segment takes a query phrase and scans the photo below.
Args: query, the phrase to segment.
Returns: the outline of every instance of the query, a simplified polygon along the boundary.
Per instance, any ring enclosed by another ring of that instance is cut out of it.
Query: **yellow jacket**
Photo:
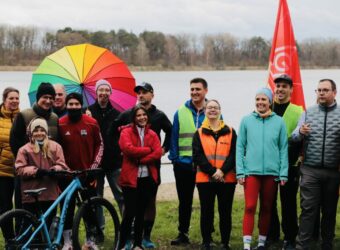
[[[0,176],[13,177],[14,175],[14,157],[11,150],[9,143],[10,132],[12,125],[14,119],[19,110],[12,112],[5,110],[4,105],[1,105],[0,108]]]

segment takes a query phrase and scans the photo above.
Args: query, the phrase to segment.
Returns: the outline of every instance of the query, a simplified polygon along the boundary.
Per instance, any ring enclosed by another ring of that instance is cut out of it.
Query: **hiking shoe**
[[[172,240],[170,244],[173,245],[183,245],[190,244],[190,243],[189,239],[187,235],[183,233],[179,233],[179,235],[173,240]]]
[[[144,238],[142,242],[142,246],[146,248],[150,248],[148,249],[152,248],[155,248],[155,244],[149,239],[151,238]]]

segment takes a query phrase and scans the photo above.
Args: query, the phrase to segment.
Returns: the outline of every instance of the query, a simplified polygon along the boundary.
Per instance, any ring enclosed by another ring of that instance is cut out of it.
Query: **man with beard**
[[[82,96],[78,93],[70,93],[66,98],[66,107],[68,114],[65,116],[59,119],[59,125],[60,143],[63,149],[66,163],[71,170],[82,170],[98,168],[102,159],[103,151],[103,145],[99,127],[95,119],[84,114],[82,114],[82,107],[83,101]],[[63,249],[66,250],[72,249],[71,231],[75,205],[75,196],[70,201],[66,217],[64,230],[63,234],[64,238],[64,245]],[[97,194],[95,186],[90,183],[86,183],[87,191],[90,196],[96,196]],[[87,241],[86,246],[90,249],[96,249],[95,243],[90,237]]]
[[[18,113],[13,123],[10,133],[10,143],[11,149],[15,157],[21,147],[25,145],[29,140],[27,133],[27,127],[31,121],[37,117],[43,118],[47,121],[48,127],[48,138],[57,141],[58,139],[58,118],[56,114],[52,112],[52,108],[56,94],[53,86],[49,83],[42,82],[39,86],[36,93],[36,101],[31,108],[26,109]],[[21,195],[20,180],[16,177],[15,190],[15,208],[21,208]]]
[[[299,183],[299,170],[297,166],[298,157],[301,151],[301,143],[294,142],[290,139],[293,131],[296,127],[303,111],[302,107],[291,103],[290,100],[293,89],[293,82],[290,76],[286,74],[283,74],[274,79],[275,85],[275,96],[273,106],[273,111],[278,115],[282,117],[285,123],[287,130],[288,142],[288,156],[289,160],[288,181],[284,186],[280,186],[280,196],[281,204],[282,222],[281,222],[284,235],[284,244],[283,249],[295,249],[295,240],[298,230],[297,205],[297,195]],[[280,223],[277,210],[277,200],[275,197],[273,205],[270,228],[268,236],[268,240],[273,242],[279,239],[280,233]]]
[[[53,112],[56,113],[59,118],[60,118],[67,114],[66,106],[65,102],[66,96],[65,86],[61,84],[55,84],[53,85],[56,93],[55,100],[53,104]]]
[[[154,97],[154,89],[150,83],[143,82],[134,88],[134,90],[137,95],[138,104],[142,106],[147,110],[149,117],[150,128],[157,134],[161,141],[161,130],[165,133],[164,141],[162,147],[162,151],[163,155],[168,151],[170,146],[171,132],[172,126],[170,121],[164,112],[160,111],[155,105],[151,104]],[[155,248],[155,244],[151,240],[151,232],[155,221],[156,213],[156,197],[158,189],[156,185],[153,191],[152,198],[146,209],[144,220],[144,235],[142,244],[146,248]],[[131,123],[131,117],[132,109],[130,109],[120,114],[120,115],[117,119],[117,126],[125,125]],[[161,163],[160,160],[157,164],[159,176],[160,181],[160,171]],[[113,132],[110,128],[110,133],[113,134]],[[115,129],[114,127],[111,128]]]

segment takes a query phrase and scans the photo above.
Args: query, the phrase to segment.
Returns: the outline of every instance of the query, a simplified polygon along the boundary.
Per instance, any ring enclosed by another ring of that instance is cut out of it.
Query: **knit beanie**
[[[270,103],[272,103],[273,97],[272,90],[266,87],[264,87],[260,89],[256,92],[256,95],[261,94],[263,94],[267,96],[269,100]]]
[[[36,93],[36,101],[38,102],[39,99],[44,95],[50,95],[54,98],[56,94],[55,90],[52,84],[47,82],[42,82],[39,86]]]
[[[69,94],[66,97],[65,102],[67,106],[68,101],[71,99],[75,99],[79,101],[82,107],[83,103],[83,99],[82,95],[76,92],[73,92]]]
[[[48,133],[48,127],[47,123],[45,119],[41,118],[39,118],[39,117],[35,119],[30,122],[29,129],[30,133],[32,134],[35,129],[39,127],[43,128],[45,131],[47,135]]]
[[[112,87],[110,83],[106,80],[105,79],[101,79],[97,81],[95,86],[95,90],[97,93],[98,88],[101,86],[105,85],[109,87],[110,89],[111,94],[112,92]]]

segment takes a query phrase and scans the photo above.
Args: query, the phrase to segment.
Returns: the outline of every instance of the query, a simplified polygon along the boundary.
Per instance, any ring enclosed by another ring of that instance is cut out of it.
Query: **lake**
[[[208,98],[220,100],[223,116],[226,123],[234,127],[237,131],[242,117],[254,110],[254,99],[257,89],[266,85],[266,81],[268,77],[268,71],[262,70],[245,70],[243,71],[197,71],[175,72],[132,72],[137,82],[145,81],[151,83],[154,88],[155,97],[153,102],[158,108],[166,113],[171,121],[173,120],[173,115],[179,106],[190,98],[189,91],[189,83],[192,78],[198,77],[202,77],[208,81]],[[304,90],[306,106],[309,106],[315,103],[315,90],[319,80],[325,78],[330,78],[338,82],[339,89],[340,70],[335,70],[302,70],[301,74]],[[31,79],[32,72],[0,72],[0,93],[5,87],[12,86],[18,88],[21,92],[21,101],[20,108],[23,109],[29,107],[29,101],[27,95]],[[174,179],[171,165],[165,164],[162,168],[162,178],[163,182],[173,182]],[[166,156],[162,158],[163,163],[169,162]]]

